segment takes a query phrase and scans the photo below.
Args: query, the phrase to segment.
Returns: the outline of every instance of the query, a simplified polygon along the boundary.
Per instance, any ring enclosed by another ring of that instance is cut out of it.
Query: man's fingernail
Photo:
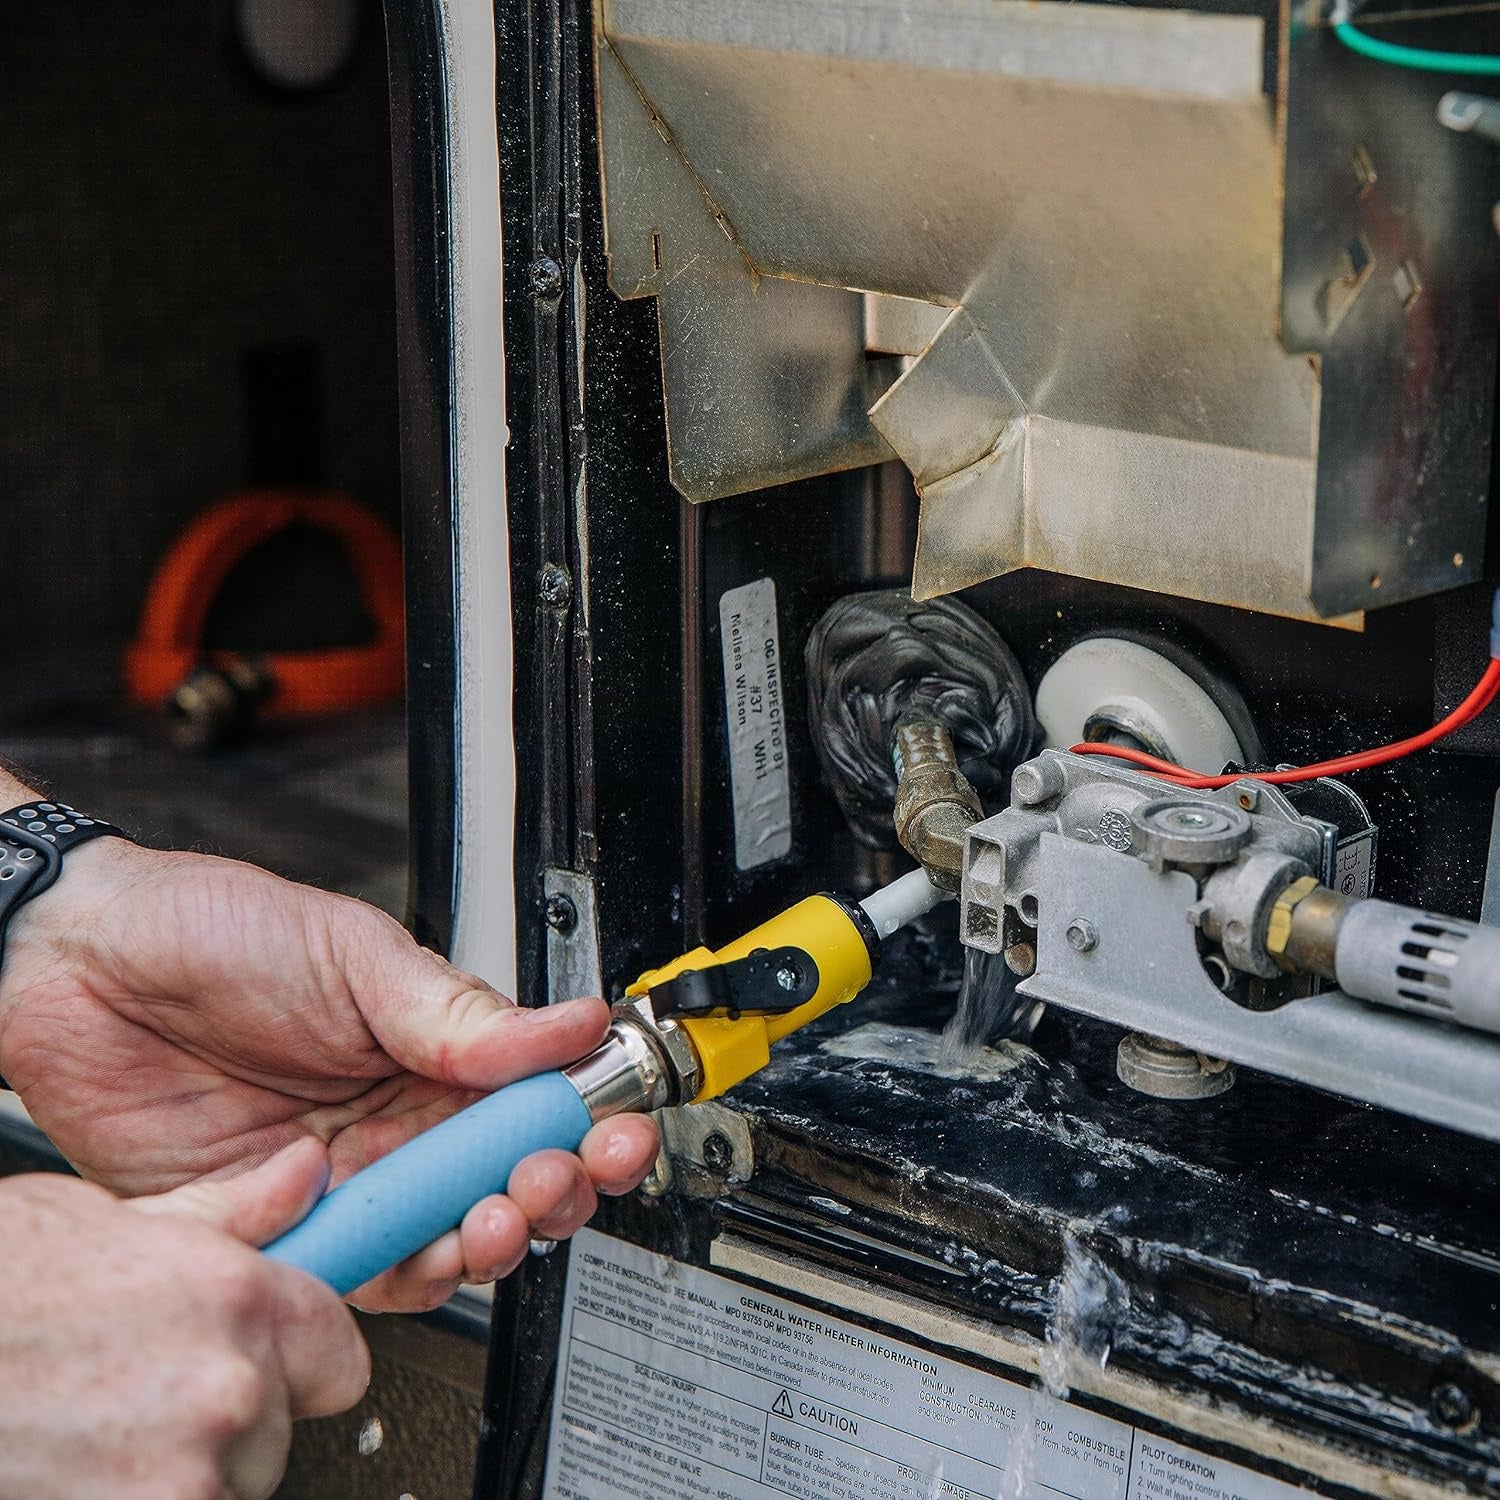
[[[536,1024],[555,1025],[570,1023],[578,1002],[573,1000],[547,1004],[532,1011]]]

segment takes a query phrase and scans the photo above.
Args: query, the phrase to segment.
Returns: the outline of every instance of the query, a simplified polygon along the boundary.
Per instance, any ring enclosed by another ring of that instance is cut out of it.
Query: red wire
[[[1124,760],[1172,783],[1191,789],[1218,789],[1247,778],[1272,784],[1289,784],[1366,769],[1394,761],[1428,747],[1467,724],[1486,709],[1500,691],[1500,658],[1491,661],[1469,696],[1439,723],[1417,735],[1382,746],[1295,768],[1261,773],[1205,775],[1134,749],[1102,743],[1084,743],[1071,746],[1072,754],[1105,755]]]

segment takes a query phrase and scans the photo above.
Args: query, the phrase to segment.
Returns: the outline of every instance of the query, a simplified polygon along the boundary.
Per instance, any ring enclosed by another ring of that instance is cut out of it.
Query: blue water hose
[[[505,1191],[515,1165],[532,1153],[552,1147],[576,1152],[593,1121],[575,1087],[559,1071],[530,1077],[495,1092],[409,1141],[344,1182],[320,1201],[302,1222],[263,1249],[274,1260],[308,1271],[344,1296],[457,1226],[471,1206],[488,1195]]]

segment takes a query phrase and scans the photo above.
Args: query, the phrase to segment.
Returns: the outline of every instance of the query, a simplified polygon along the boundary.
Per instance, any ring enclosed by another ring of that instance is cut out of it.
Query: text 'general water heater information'
[[[967,1366],[591,1231],[576,1236],[571,1255],[544,1500],[916,1500],[1284,1500],[1308,1492]]]

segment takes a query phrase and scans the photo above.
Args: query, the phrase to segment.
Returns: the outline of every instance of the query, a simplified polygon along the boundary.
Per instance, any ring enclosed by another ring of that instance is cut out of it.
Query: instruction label
[[[784,857],[791,849],[790,779],[785,736],[781,653],[775,584],[771,578],[763,578],[725,592],[719,602],[737,867],[745,871]]]
[[[1311,1493],[924,1350],[586,1229],[573,1239],[543,1500],[942,1500],[1286,1500]]]

